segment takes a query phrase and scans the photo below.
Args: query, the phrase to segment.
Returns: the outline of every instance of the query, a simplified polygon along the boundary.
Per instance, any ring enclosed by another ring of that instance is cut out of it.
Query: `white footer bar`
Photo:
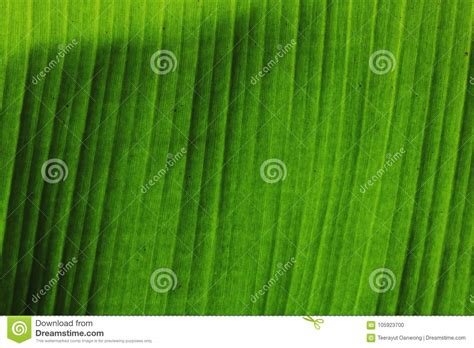
[[[18,342],[23,347],[37,346],[50,347],[114,347],[118,346],[129,347],[135,346],[150,347],[279,347],[413,347],[419,346],[442,347],[474,347],[474,317],[450,317],[359,316],[355,317],[313,316],[304,318],[300,316],[254,317],[209,317],[132,316],[40,316],[26,317],[2,317],[0,324],[0,347],[18,347]]]

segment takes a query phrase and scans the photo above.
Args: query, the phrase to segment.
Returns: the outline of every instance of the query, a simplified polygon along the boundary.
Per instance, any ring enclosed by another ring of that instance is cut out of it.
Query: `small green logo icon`
[[[375,334],[367,334],[367,342],[371,342],[371,343],[376,341],[376,337]]]
[[[7,336],[9,339],[18,343],[21,343],[31,338],[31,317],[25,316],[14,316],[12,317],[8,317],[7,322],[8,327],[7,330]]]
[[[376,324],[375,321],[367,321],[367,329],[372,330],[374,330],[376,328]]]
[[[324,322],[324,320],[320,318],[316,319],[313,319],[311,316],[307,316],[303,318],[304,320],[309,321],[313,323],[315,329],[319,330],[321,328],[321,324],[325,323]]]

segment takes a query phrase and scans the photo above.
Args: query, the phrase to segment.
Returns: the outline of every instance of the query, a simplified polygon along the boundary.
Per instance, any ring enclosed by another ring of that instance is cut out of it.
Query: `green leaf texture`
[[[472,56],[473,2],[469,0],[92,0],[1,0],[0,33],[0,314],[4,314],[247,315],[367,315],[372,314],[395,315],[474,315],[474,164],[473,157],[474,93],[474,62]]]

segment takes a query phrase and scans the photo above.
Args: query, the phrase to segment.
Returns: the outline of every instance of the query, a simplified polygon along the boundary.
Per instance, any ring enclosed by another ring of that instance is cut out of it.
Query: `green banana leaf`
[[[472,56],[473,2],[466,0],[1,0],[0,33],[0,314],[241,315],[445,315],[474,315],[474,165],[473,156],[474,94],[474,62]]]

